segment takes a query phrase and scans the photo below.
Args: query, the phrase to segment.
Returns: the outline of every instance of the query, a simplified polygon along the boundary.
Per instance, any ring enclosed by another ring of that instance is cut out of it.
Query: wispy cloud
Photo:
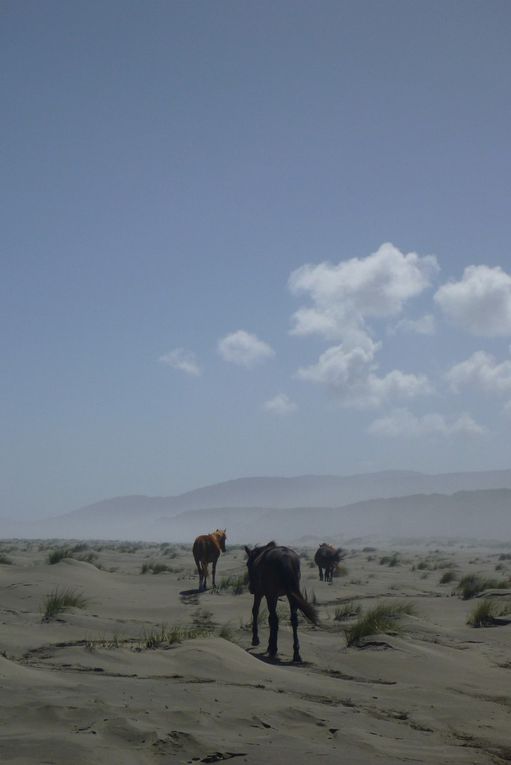
[[[351,338],[367,333],[366,320],[373,318],[386,318],[399,315],[405,303],[425,290],[439,270],[436,258],[431,255],[421,256],[413,252],[405,254],[390,243],[385,243],[374,253],[364,258],[354,258],[334,264],[325,262],[315,265],[307,264],[291,273],[289,280],[289,288],[294,295],[304,295],[310,299],[312,305],[300,308],[294,315],[291,333],[297,335],[317,334],[328,340],[340,340],[352,344]]]
[[[285,394],[281,393],[268,400],[262,405],[264,411],[280,416],[286,416],[291,414],[297,410],[297,405]]]
[[[511,394],[511,360],[507,360],[500,363],[489,353],[482,351],[478,351],[464,361],[452,366],[446,375],[447,379],[451,386],[452,390],[457,391],[466,386],[472,386],[487,393]]]
[[[224,360],[247,368],[251,368],[275,355],[274,351],[269,344],[261,340],[255,335],[242,330],[238,330],[222,338],[218,343],[218,352]]]
[[[431,314],[427,314],[417,319],[411,319],[403,318],[398,321],[394,326],[390,328],[390,334],[403,333],[425,335],[434,335],[436,331],[436,325],[434,316]]]
[[[344,405],[362,408],[379,406],[391,399],[400,398],[411,398],[432,393],[433,388],[426,376],[403,372],[396,369],[381,377],[375,372],[376,364],[373,357],[379,345],[372,342],[349,350],[342,345],[334,346],[326,350],[319,358],[318,362],[308,367],[299,368],[297,375],[300,379],[324,385],[330,388]]]
[[[470,415],[465,413],[457,417],[449,419],[438,413],[430,413],[419,417],[406,409],[396,409],[388,415],[375,420],[370,425],[367,431],[371,434],[388,437],[418,437],[431,435],[444,437],[457,436],[478,436],[485,433],[485,429],[477,423]]]
[[[499,267],[491,267],[484,265],[465,267],[462,279],[441,285],[433,298],[448,318],[467,331],[477,336],[493,337],[511,335],[511,276]]]
[[[191,376],[199,376],[202,371],[193,352],[181,348],[177,348],[168,352],[159,357],[158,361],[164,364]]]

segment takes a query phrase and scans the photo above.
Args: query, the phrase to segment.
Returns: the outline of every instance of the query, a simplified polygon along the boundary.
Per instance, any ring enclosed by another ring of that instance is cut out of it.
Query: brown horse
[[[261,601],[264,596],[268,605],[270,634],[267,652],[271,658],[275,657],[277,653],[278,620],[277,604],[279,596],[287,596],[291,612],[291,622],[293,630],[293,662],[301,662],[298,637],[298,608],[314,624],[318,624],[316,611],[312,605],[306,601],[300,591],[300,560],[298,554],[292,549],[282,546],[277,546],[275,542],[271,542],[264,546],[252,548],[246,547],[249,581],[249,590],[254,596],[252,612],[252,646],[259,646],[258,625],[258,614]]]
[[[207,589],[206,581],[208,576],[208,564],[212,562],[212,580],[213,590],[216,587],[215,578],[217,562],[221,552],[225,552],[226,529],[222,530],[218,529],[211,534],[198,536],[193,545],[193,553],[199,576],[199,592],[203,591]]]
[[[345,554],[341,548],[334,548],[333,546],[326,543],[322,543],[316,552],[314,560],[319,570],[319,576],[321,581],[332,582],[334,572]],[[325,573],[323,574],[323,568]]]

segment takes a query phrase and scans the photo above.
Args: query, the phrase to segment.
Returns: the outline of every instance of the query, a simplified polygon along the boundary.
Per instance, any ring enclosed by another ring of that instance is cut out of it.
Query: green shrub
[[[70,588],[59,589],[58,587],[45,596],[42,607],[43,616],[41,621],[49,621],[54,618],[59,614],[64,612],[72,608],[78,608],[82,609],[86,607],[89,601],[81,594]]]
[[[163,563],[157,562],[150,562],[148,563],[143,563],[141,567],[141,574],[151,573],[155,575],[168,572],[170,573],[174,573],[174,569],[167,565]]]
[[[211,634],[211,630],[207,630],[203,628],[193,628],[178,626],[170,628],[162,624],[159,628],[151,628],[150,632],[145,632],[141,644],[141,648],[152,649],[170,646],[188,639],[194,639],[202,637],[206,637]]]
[[[0,553],[0,564],[8,565],[12,565],[13,561],[11,561],[13,560],[3,553]]]

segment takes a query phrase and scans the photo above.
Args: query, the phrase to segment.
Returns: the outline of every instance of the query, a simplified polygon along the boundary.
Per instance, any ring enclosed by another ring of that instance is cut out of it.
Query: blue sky
[[[509,2],[114,2],[101,2],[3,2],[0,11],[1,174],[1,257],[2,399],[0,516],[43,515],[67,510],[103,497],[127,493],[172,494],[207,483],[247,475],[339,474],[394,468],[440,471],[507,467],[511,426],[510,79]]]

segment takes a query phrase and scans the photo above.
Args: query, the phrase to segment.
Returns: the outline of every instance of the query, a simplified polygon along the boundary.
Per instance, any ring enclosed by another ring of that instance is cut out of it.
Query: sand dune
[[[504,548],[467,549],[458,544],[436,550],[417,547],[400,550],[394,565],[379,562],[383,556],[392,558],[392,552],[352,550],[345,561],[349,572],[329,585],[319,582],[310,561],[312,551],[302,551],[302,586],[318,605],[322,627],[299,624],[304,665],[291,665],[292,646],[286,606],[282,603],[278,662],[269,662],[264,654],[267,627],[261,623],[261,647],[250,648],[250,594],[234,594],[231,586],[198,595],[191,552],[183,547],[117,544],[97,547],[91,562],[67,558],[52,566],[47,561],[48,545],[22,542],[2,545],[13,563],[1,566],[0,753],[1,763],[177,763],[233,761],[251,763],[307,763],[319,759],[357,763],[505,763],[511,758],[509,731],[511,660],[511,625],[474,629],[465,622],[475,603],[452,595],[455,584],[438,583],[445,570],[503,579],[511,574],[511,560],[498,560]],[[347,647],[343,629],[356,620],[337,621],[336,612],[351,601],[366,611],[381,601],[415,603],[415,614],[402,617],[400,630],[363,639],[358,647]],[[42,623],[42,606],[47,593],[64,586],[88,598],[84,608],[72,608]],[[235,548],[221,558],[218,581],[244,573],[243,551]],[[172,569],[157,575],[140,573],[142,564],[158,561]],[[511,603],[511,590],[499,589],[490,592],[499,603]],[[73,554],[91,555],[91,549]]]

